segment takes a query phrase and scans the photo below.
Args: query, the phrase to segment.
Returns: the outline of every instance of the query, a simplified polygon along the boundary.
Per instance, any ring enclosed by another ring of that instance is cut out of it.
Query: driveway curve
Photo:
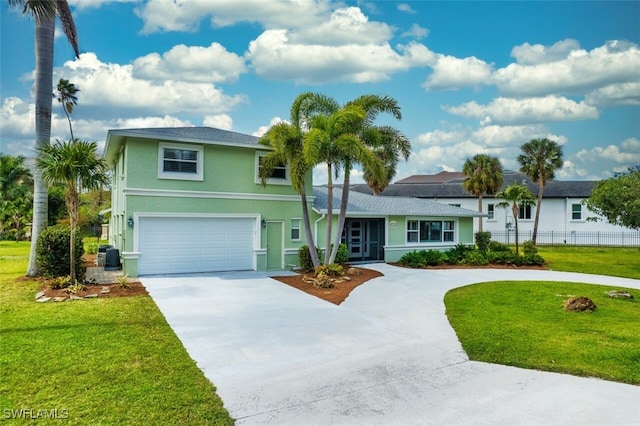
[[[640,280],[583,274],[546,271],[485,269],[471,270],[411,270],[380,264],[365,265],[386,274],[356,289],[342,305],[336,306],[280,283],[261,273],[232,273],[198,276],[143,277],[143,283],[192,358],[214,384],[226,407],[239,425],[376,425],[637,425],[640,418],[640,387],[601,380],[469,361],[445,315],[444,296],[449,289],[480,282],[502,280],[568,281],[626,287],[640,289]]]

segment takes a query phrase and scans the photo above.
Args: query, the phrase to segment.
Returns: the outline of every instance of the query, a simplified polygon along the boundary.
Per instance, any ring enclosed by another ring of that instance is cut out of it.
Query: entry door
[[[279,269],[283,269],[283,222],[267,222],[267,269],[272,270]]]
[[[368,229],[369,223],[365,221],[351,221],[348,231],[347,240],[347,245],[349,249],[350,257],[360,257],[365,258],[369,256],[369,244],[367,243],[368,237]]]

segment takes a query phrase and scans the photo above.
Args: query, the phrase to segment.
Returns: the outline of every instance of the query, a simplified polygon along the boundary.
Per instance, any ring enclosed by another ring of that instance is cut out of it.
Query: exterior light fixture
[[[129,227],[133,227],[134,225],[134,221],[132,217],[129,217],[127,223]]]
[[[262,219],[261,224],[262,228],[266,228],[267,224],[266,220],[264,219]]]

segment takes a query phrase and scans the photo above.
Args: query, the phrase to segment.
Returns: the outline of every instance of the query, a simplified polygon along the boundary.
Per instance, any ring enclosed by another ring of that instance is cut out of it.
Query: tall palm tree
[[[515,228],[515,238],[516,254],[519,254],[519,239],[518,220],[520,207],[535,205],[535,197],[524,184],[513,183],[505,188],[504,190],[497,193],[495,197],[505,199],[496,205],[500,207],[510,207],[514,218]]]
[[[537,202],[532,239],[535,245],[536,241],[541,207],[544,189],[548,182],[555,178],[555,171],[561,168],[563,164],[563,152],[562,147],[555,142],[545,138],[543,139],[534,139],[525,144],[521,148],[524,154],[519,155],[517,159],[521,166],[520,171],[532,179],[533,182],[537,182],[539,187]]]
[[[79,57],[77,33],[70,9],[66,0],[7,0],[10,7],[21,7],[23,14],[34,18],[35,22],[35,120],[36,136],[35,140],[36,148],[49,145],[51,133],[51,119],[52,101],[51,90],[52,86],[55,21],[56,15],[60,20],[63,31],[72,47],[76,57]],[[32,233],[29,262],[27,272],[27,276],[36,276],[38,272],[36,261],[36,242],[41,232],[47,225],[47,188],[40,171],[36,169],[34,175],[34,187]]]
[[[290,177],[294,190],[300,195],[302,207],[305,235],[314,267],[321,266],[317,253],[310,222],[305,180],[313,165],[306,161],[303,152],[303,140],[304,134],[308,129],[308,123],[317,115],[326,113],[336,108],[335,102],[330,99],[318,94],[310,92],[305,92],[296,97],[292,105],[290,115],[291,123],[280,123],[275,125],[261,138],[260,143],[273,147],[273,151],[264,158],[260,172],[260,178],[264,186],[274,168],[283,164],[288,164],[290,169]]]
[[[108,183],[108,167],[105,160],[96,155],[97,143],[78,140],[71,141],[58,141],[52,145],[43,145],[38,148],[38,156],[36,160],[37,167],[41,170],[43,179],[49,184],[64,184],[66,188],[65,201],[69,216],[71,229],[70,244],[70,273],[73,283],[76,279],[76,269],[74,251],[76,239],[76,229],[78,221],[79,193],[83,190],[94,190]]]
[[[61,103],[69,124],[71,139],[75,139],[73,134],[72,125],[70,118],[70,114],[72,113],[74,108],[77,104],[77,98],[76,94],[80,91],[74,84],[65,79],[61,78],[57,84],[55,96],[59,103]]]
[[[350,188],[350,178],[352,166],[356,163],[363,165],[364,179],[375,194],[383,191],[395,175],[398,161],[402,156],[406,161],[411,153],[411,144],[407,137],[391,126],[374,126],[374,121],[380,113],[390,113],[396,120],[401,120],[402,116],[397,100],[391,97],[375,95],[363,95],[346,104],[345,108],[351,106],[361,107],[365,113],[364,119],[353,121],[354,128],[350,131],[358,137],[359,141],[351,146],[349,151],[345,151],[341,163],[344,175],[338,226],[329,262],[335,261],[346,219],[346,212]]]
[[[473,195],[478,197],[478,209],[479,213],[483,213],[483,196],[485,193],[490,194],[494,194],[499,191],[503,183],[503,168],[498,158],[482,154],[477,154],[471,159],[467,159],[463,166],[463,173],[465,177],[463,181],[463,185],[464,189]],[[483,232],[483,221],[481,216],[479,219],[479,232]]]

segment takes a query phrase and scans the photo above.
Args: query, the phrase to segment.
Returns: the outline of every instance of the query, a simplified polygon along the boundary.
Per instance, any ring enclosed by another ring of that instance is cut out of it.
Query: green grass
[[[65,424],[143,424],[228,425],[233,423],[212,385],[194,363],[150,297],[109,298],[65,303],[35,303],[34,296],[41,284],[35,281],[15,281],[24,273],[28,259],[28,243],[0,242],[0,332],[2,347],[0,354],[0,414],[4,421],[6,410],[33,409],[34,416],[40,410],[57,410],[68,415]]]
[[[470,359],[479,361],[593,377],[639,385],[640,379],[640,290],[625,289],[635,296],[635,301],[612,299],[605,295],[613,287],[563,282],[514,282],[492,282],[472,285],[452,290],[445,295],[445,302],[447,315]],[[598,308],[592,313],[565,312],[562,302],[571,295],[590,297]]]
[[[578,272],[640,279],[640,248],[577,247],[563,246],[556,247],[544,246],[538,246],[539,253],[547,262],[549,268],[556,271]]]

